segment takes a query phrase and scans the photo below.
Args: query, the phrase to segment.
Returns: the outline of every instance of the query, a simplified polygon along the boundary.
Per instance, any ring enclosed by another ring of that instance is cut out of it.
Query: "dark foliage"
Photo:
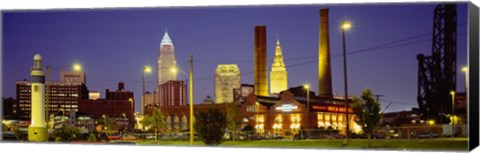
[[[66,142],[71,141],[77,139],[80,135],[79,131],[76,127],[64,125],[65,126],[63,126],[59,128],[54,130],[54,136],[56,140],[57,141],[61,141]]]
[[[226,125],[227,123],[225,114],[221,112],[217,109],[210,109],[207,111],[203,111],[196,114],[195,115],[195,119],[194,128],[200,139],[208,146],[216,146],[222,143],[223,142],[223,138],[225,131]]]

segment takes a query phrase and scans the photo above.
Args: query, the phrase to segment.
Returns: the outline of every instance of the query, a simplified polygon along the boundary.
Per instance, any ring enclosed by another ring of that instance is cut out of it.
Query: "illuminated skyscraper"
[[[287,90],[288,86],[288,82],[287,73],[283,58],[282,51],[280,44],[280,41],[277,39],[275,55],[270,74],[270,94],[277,94],[282,91]]]
[[[217,67],[215,74],[215,101],[216,103],[220,103],[233,102],[234,100],[234,89],[240,88],[241,84],[241,80],[240,71],[237,65],[235,64],[218,64]]]
[[[158,65],[158,69],[157,74],[158,72],[157,79],[157,86],[165,83],[168,81],[172,80],[176,80],[176,73],[174,73],[170,72],[170,69],[177,66],[175,57],[174,52],[174,46],[167,32],[166,31],[159,47]]]

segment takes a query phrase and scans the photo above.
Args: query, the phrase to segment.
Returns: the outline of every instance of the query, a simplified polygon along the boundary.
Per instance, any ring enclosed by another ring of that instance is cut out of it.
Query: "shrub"
[[[225,131],[226,125],[227,123],[225,114],[216,109],[210,109],[207,111],[200,112],[195,115],[195,119],[194,128],[200,139],[208,146],[216,146],[222,143],[223,142],[223,138]]]

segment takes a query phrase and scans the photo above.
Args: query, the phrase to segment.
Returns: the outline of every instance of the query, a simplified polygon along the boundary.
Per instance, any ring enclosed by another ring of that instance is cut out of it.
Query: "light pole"
[[[62,124],[64,124],[63,121],[64,123],[65,110],[64,108],[61,108],[62,113],[62,117],[61,118]]]
[[[455,130],[455,118],[454,113],[455,99],[454,101],[455,95],[455,91],[451,91],[450,93],[452,97],[452,107],[451,114],[452,130],[452,140],[454,140]]]
[[[150,66],[143,66],[142,79],[142,107],[141,105],[142,109],[141,107],[142,114],[145,114],[144,110],[145,104],[145,74],[148,73],[148,74],[151,73],[151,69],[152,70]]]
[[[76,72],[81,72],[82,71],[82,67],[81,64],[77,63],[76,63],[74,64],[73,65],[73,70]]]
[[[134,124],[133,117],[135,116],[134,113],[134,100],[133,98],[129,98],[129,101],[131,105],[131,117],[129,119],[129,125],[131,126],[129,126],[131,129],[132,131],[134,128]],[[131,124],[133,125],[130,125]]]
[[[108,129],[107,124],[106,115],[104,114],[103,113],[102,117],[104,120],[104,126],[105,132],[106,134]]]
[[[194,139],[193,114],[193,56],[191,52],[189,61],[190,65],[188,77],[189,77],[189,99],[190,117],[190,145],[193,145]],[[173,73],[177,73],[180,72],[185,75],[187,75],[184,71],[180,70],[176,67],[174,67],[169,70]]]
[[[190,145],[193,145],[194,138],[193,127],[193,56],[191,52],[190,54],[190,65],[189,72],[190,70],[189,77],[189,81],[190,79],[189,86],[189,94],[190,114]]]
[[[307,128],[310,128],[310,91],[309,93],[310,89],[310,85],[308,84],[304,84],[304,86],[302,86],[306,89],[307,97]]]
[[[345,101],[345,107],[346,125],[346,137],[344,143],[345,144],[347,144],[349,139],[349,132],[350,134],[349,123],[350,121],[348,111],[349,106],[348,105],[348,87],[347,70],[346,51],[345,32],[345,31],[351,28],[351,23],[347,21],[343,21],[341,26],[342,30],[343,49],[343,61],[344,79],[344,83]]]
[[[465,74],[465,89],[466,87],[465,93],[468,98],[468,68],[469,67],[465,66],[463,67],[462,68],[462,72],[466,73]]]

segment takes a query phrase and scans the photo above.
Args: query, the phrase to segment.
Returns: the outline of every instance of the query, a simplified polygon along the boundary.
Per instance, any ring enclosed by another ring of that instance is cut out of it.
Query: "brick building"
[[[134,111],[134,98],[133,100],[134,93],[125,89],[125,86],[123,82],[118,83],[118,90],[114,91],[110,91],[109,89],[106,89],[106,98],[104,99],[100,98],[95,100],[91,99],[86,99],[81,101],[79,105],[79,112],[89,115],[93,116],[97,121],[102,121],[107,118],[114,119],[118,123],[124,124],[125,121],[126,125],[127,123],[126,128],[132,129],[133,127],[134,119],[133,115]]]
[[[69,115],[72,111],[77,113],[78,109],[79,100],[88,99],[88,90],[86,86],[81,82],[49,82],[46,86],[45,96],[46,106],[48,103],[48,114],[56,114]],[[22,81],[16,81],[16,91],[18,103],[18,115],[21,120],[30,120],[31,106],[31,81],[24,80]]]
[[[239,115],[237,117],[237,122],[242,123],[238,126],[242,128],[249,126],[253,127],[258,134],[277,134],[284,135],[287,133],[298,133],[300,129],[308,129],[321,128],[325,129],[330,128],[336,129],[344,132],[346,124],[345,109],[342,99],[327,99],[311,95],[310,104],[310,108],[307,107],[307,99],[304,97],[296,97],[289,91],[284,91],[277,97],[256,96],[252,94],[246,98],[246,102],[238,106]],[[189,106],[166,106],[159,107],[164,115],[166,124],[165,131],[178,132],[189,129]],[[194,112],[202,111],[211,108],[218,109],[223,112],[228,113],[226,104],[207,104],[203,103],[194,105]],[[352,109],[348,109],[350,115],[349,116],[350,131],[357,133],[362,129],[355,123]],[[156,108],[158,106],[151,106],[150,109]]]
[[[159,106],[163,107],[164,106],[186,106],[186,94],[185,89],[186,91],[186,86],[185,81],[171,80],[159,85],[157,89],[157,94],[155,100],[159,100],[158,101]]]

